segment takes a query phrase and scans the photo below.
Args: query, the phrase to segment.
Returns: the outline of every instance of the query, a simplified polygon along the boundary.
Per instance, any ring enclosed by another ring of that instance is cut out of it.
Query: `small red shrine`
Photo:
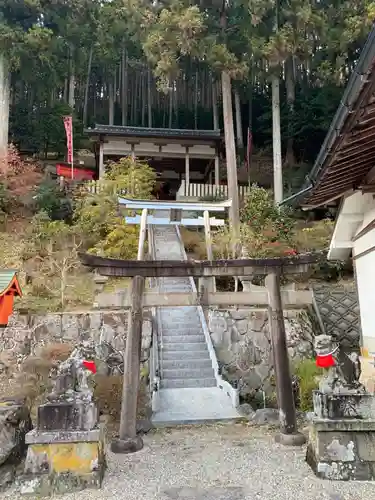
[[[8,320],[10,316],[13,312],[14,301],[14,297],[17,296],[21,297],[22,294],[17,275],[17,272],[14,270],[0,270],[0,327],[4,327],[8,324]]]

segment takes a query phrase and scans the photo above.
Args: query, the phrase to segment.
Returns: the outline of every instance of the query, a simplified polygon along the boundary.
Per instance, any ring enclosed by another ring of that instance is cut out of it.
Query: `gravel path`
[[[287,448],[275,444],[271,431],[247,426],[243,424],[226,424],[208,426],[157,430],[146,436],[144,449],[137,454],[125,456],[109,455],[109,465],[102,491],[86,491],[59,497],[63,500],[258,500],[369,500],[375,498],[375,483],[335,482],[318,480],[304,461],[304,450]],[[18,496],[11,492],[0,495],[1,499],[19,500]]]

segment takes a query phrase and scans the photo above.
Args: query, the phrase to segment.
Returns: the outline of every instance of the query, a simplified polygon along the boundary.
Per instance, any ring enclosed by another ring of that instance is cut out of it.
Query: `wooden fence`
[[[197,200],[202,198],[223,199],[228,199],[228,185],[219,185],[195,183],[191,183],[187,186],[184,180],[183,180],[179,189],[176,195],[176,199],[180,200],[184,198],[188,198]],[[94,194],[99,193],[104,181],[94,180],[84,182],[83,185],[87,191]],[[240,200],[243,199],[250,191],[249,186],[238,186]],[[126,195],[126,190],[117,190],[117,194]]]
[[[196,199],[205,198],[228,199],[228,185],[220,185],[197,183],[190,183],[187,186],[185,180],[182,180],[181,184],[176,196],[177,200],[185,198],[189,198]],[[244,186],[238,186],[239,196],[241,200],[250,192],[250,187],[246,185]]]

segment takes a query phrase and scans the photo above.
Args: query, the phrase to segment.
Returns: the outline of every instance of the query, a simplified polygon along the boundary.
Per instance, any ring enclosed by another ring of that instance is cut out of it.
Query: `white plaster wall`
[[[103,148],[104,154],[109,155],[125,155],[131,153],[131,145],[123,141],[110,140],[110,141],[103,144]]]
[[[353,254],[359,256],[355,260],[358,294],[360,308],[361,324],[363,343],[363,347],[375,352],[375,229],[373,229],[362,237],[354,242]],[[367,250],[370,250],[367,254],[362,256],[358,255]],[[372,247],[374,250],[370,251]]]
[[[370,223],[375,219],[375,200],[372,196],[372,195],[367,194],[362,196],[363,203],[363,207],[362,209],[364,214],[362,223],[358,228],[358,229],[356,233],[357,234]]]
[[[200,156],[205,157],[215,157],[216,152],[214,148],[210,146],[206,145],[194,145],[190,147],[189,148],[189,153],[190,155],[200,157]]]
[[[135,154],[141,156],[147,155],[154,156],[170,156],[174,157],[185,158],[186,152],[186,146],[172,141],[168,142],[168,144],[162,144],[161,153],[159,149],[159,143],[156,141],[144,141],[139,138],[134,138],[138,143],[134,145]],[[113,138],[108,138],[106,142],[103,145],[104,154],[109,155],[118,155],[130,153],[132,149],[131,144],[132,140],[125,141],[120,138],[115,137]],[[198,158],[205,158],[209,159],[214,158],[216,154],[215,147],[203,144],[197,144],[195,145],[189,146],[189,153],[191,157]]]
[[[158,145],[151,142],[142,142],[134,145],[135,154],[150,153],[159,153],[159,147]]]

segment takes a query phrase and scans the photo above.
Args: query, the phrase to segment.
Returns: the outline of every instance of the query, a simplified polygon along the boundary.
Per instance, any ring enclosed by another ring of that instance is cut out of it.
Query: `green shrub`
[[[109,169],[98,193],[90,194],[80,191],[75,199],[74,221],[79,231],[84,237],[84,246],[92,253],[104,256],[131,259],[136,256],[135,248],[138,244],[138,229],[126,225],[119,214],[117,193],[125,191],[127,197],[142,199],[150,199],[156,178],[155,172],[145,163],[129,158],[122,158],[119,162],[110,164]]]
[[[121,192],[125,192],[127,197],[138,199],[150,199],[151,195],[156,183],[156,172],[146,163],[130,157],[125,157],[116,162],[110,163],[103,184],[103,190],[106,195]]]
[[[249,226],[255,234],[263,233],[266,229],[275,231],[275,237],[279,239],[290,240],[294,226],[294,222],[289,209],[275,205],[272,195],[272,193],[263,188],[253,185],[250,190],[244,201],[244,205],[241,211],[241,218],[242,222]]]
[[[106,236],[103,240],[99,241],[94,247],[90,249],[90,253],[107,257],[112,258],[131,260],[136,259],[138,250],[139,232],[138,226],[132,225],[127,225],[123,222],[119,222]]]
[[[86,248],[94,245],[106,237],[113,227],[119,223],[120,219],[118,215],[118,204],[117,197],[113,195],[106,195],[101,193],[99,194],[86,194],[82,196],[77,200],[74,215],[74,220],[76,225],[84,238]]]
[[[8,208],[9,193],[8,192],[5,185],[4,184],[0,182],[0,211],[6,213]]]
[[[56,182],[51,179],[46,179],[38,186],[35,197],[35,202],[37,211],[42,211],[46,212],[51,220],[70,220],[72,213],[72,204],[70,199],[66,195],[64,191],[60,188]]]
[[[318,379],[322,374],[322,370],[317,367],[314,359],[306,359],[294,363],[293,368],[293,372],[297,377],[299,382],[300,398],[300,410],[307,412],[313,410],[313,401],[312,394],[314,389],[315,391],[318,387]]]

